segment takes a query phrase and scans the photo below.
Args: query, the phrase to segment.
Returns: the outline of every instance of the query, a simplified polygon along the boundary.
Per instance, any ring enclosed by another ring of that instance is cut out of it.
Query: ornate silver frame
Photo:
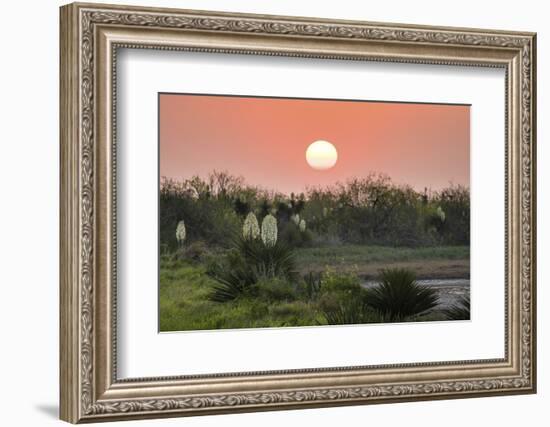
[[[535,282],[536,191],[535,182],[535,34],[527,33],[298,18],[90,4],[73,4],[61,7],[61,38],[60,133],[61,137],[60,346],[61,419],[74,423],[83,422],[297,408],[528,393],[536,391]],[[501,67],[506,70],[506,183],[506,338],[504,359],[283,371],[168,378],[116,379],[116,220],[115,153],[116,51],[120,47],[326,58]]]

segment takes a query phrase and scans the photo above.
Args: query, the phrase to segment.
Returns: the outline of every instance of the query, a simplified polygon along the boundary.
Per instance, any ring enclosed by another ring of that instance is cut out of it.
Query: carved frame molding
[[[372,403],[534,392],[536,383],[535,298],[535,34],[525,33],[294,18],[86,4],[71,4],[61,8],[61,373],[61,419],[76,422],[335,405]],[[506,358],[502,360],[457,362],[375,367],[360,367],[212,376],[188,378],[158,378],[121,381],[116,379],[116,257],[116,213],[114,176],[117,158],[113,149],[116,125],[116,50],[122,47],[328,58],[505,67],[507,71],[507,206],[507,296]],[[200,382],[211,389],[199,393],[193,388]],[[271,375],[274,379],[268,386],[259,384]],[[289,379],[299,386],[285,384]]]

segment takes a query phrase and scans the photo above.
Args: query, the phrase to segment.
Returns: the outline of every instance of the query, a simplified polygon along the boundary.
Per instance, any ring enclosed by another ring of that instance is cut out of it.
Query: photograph
[[[470,104],[457,104],[186,93],[158,93],[159,174],[159,332],[256,328],[305,327],[404,322],[459,321],[470,320]]]

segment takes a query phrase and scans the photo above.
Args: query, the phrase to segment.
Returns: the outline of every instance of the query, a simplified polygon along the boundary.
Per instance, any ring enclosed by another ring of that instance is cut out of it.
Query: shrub
[[[339,295],[343,298],[354,298],[361,297],[365,291],[360,285],[359,278],[355,275],[350,273],[338,274],[331,271],[327,271],[322,275],[321,282],[321,293],[324,295],[331,294],[335,294]]]
[[[177,226],[181,219],[185,218],[185,243],[202,240],[210,244],[226,246],[231,240],[227,238],[233,233],[239,232],[242,224],[241,220],[234,210],[232,202],[225,197],[215,197],[205,188],[209,187],[203,182],[205,189],[199,193],[191,189],[188,182],[180,183],[165,180],[161,181],[160,197],[160,218],[159,225],[160,241],[174,251],[179,246],[176,234]]]
[[[305,306],[303,302],[299,301],[294,302],[289,302],[270,306],[270,312],[274,317],[279,318],[283,318],[294,317],[298,319],[302,316],[305,310],[307,310],[307,306]]]
[[[282,279],[276,278],[264,278],[259,280],[255,287],[255,296],[263,301],[271,302],[286,301],[292,301],[296,299],[296,290],[292,283]]]
[[[312,305],[300,300],[289,302],[283,302],[276,304],[272,304],[269,306],[270,324],[274,326],[308,326],[320,323],[320,318],[314,305]]]
[[[281,226],[281,231],[280,240],[286,244],[292,247],[299,247],[302,243],[302,237],[297,225],[292,221],[290,221]]]
[[[470,296],[469,295],[465,296],[462,296],[458,299],[457,303],[452,306],[442,310],[443,313],[448,320],[470,320],[471,316],[470,309]]]
[[[438,302],[437,292],[433,289],[417,284],[414,272],[409,270],[396,268],[397,269],[390,269],[382,270],[380,277],[380,284],[367,292],[366,302],[383,317],[385,321],[393,322],[402,321],[409,317],[425,313],[437,306]]]
[[[209,254],[209,249],[207,245],[204,241],[199,240],[191,243],[187,246],[182,246],[178,252],[179,258],[192,261],[197,262],[204,260]]]
[[[230,246],[232,234],[243,232],[243,219],[249,212],[256,212],[259,218],[265,219],[273,225],[278,221],[280,234],[289,233],[283,240],[293,246],[304,246],[313,235],[319,241],[332,243],[343,242],[347,243],[410,246],[442,244],[449,245],[468,245],[470,240],[470,196],[468,187],[453,185],[435,192],[419,192],[408,186],[395,184],[388,176],[372,174],[335,185],[308,189],[306,194],[288,196],[268,189],[264,190],[245,184],[242,178],[215,171],[206,178],[195,177],[179,182],[167,179],[161,180],[160,197],[160,242],[172,252],[178,248],[178,239],[175,232],[181,218],[185,219],[185,243],[203,239],[209,244],[226,247]],[[271,244],[277,238],[275,226],[265,228],[264,238]],[[285,230],[288,223],[297,227],[298,233],[302,224],[301,235]]]
[[[329,271],[323,274],[320,284],[319,299],[319,307],[323,316],[328,324],[343,324],[366,323],[378,321],[378,318],[371,308],[366,304],[366,292],[361,286],[358,277],[352,274],[339,274]]]
[[[303,276],[303,281],[299,285],[299,293],[308,300],[312,300],[317,299],[321,291],[321,287],[322,275],[319,273],[315,273],[311,271]]]
[[[306,231],[301,232],[302,242],[302,246],[307,246],[311,244],[313,240],[314,235],[313,234],[309,229],[304,230]]]
[[[280,240],[288,245],[292,247],[303,247],[309,245],[313,239],[313,235],[311,231],[307,229],[303,230],[291,220],[286,223],[281,227],[281,231]]]
[[[470,193],[468,188],[458,185],[452,185],[435,194],[433,201],[441,210],[445,214],[442,226],[440,232],[443,244],[447,244],[462,245],[470,243]]]

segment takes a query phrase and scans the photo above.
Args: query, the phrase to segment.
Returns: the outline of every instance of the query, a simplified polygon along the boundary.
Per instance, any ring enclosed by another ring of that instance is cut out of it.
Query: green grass
[[[203,266],[177,261],[161,260],[160,273],[160,331],[172,331],[222,329],[294,326],[302,326],[322,324],[324,320],[314,304],[302,301],[287,301],[271,302],[254,299],[243,299],[231,302],[221,303],[210,301],[208,297],[216,282],[206,274]]]
[[[208,330],[292,326],[313,326],[328,323],[318,302],[309,298],[273,295],[264,289],[258,298],[241,298],[223,303],[215,302],[209,298],[217,282],[206,274],[205,266],[199,262],[174,260],[170,257],[162,257],[160,265],[160,331]],[[296,249],[296,264],[302,274],[310,272],[324,272],[328,267],[337,274],[351,274],[361,279],[367,277],[376,278],[382,268],[408,268],[415,272],[418,278],[469,277],[469,247],[398,248],[373,246],[343,245]],[[436,311],[415,320],[436,320]]]
[[[443,259],[452,260],[469,258],[470,252],[468,246],[451,246],[415,248],[399,247],[373,246],[355,245],[343,245],[339,246],[332,246],[297,249],[298,264],[327,263],[337,263],[358,264],[368,262],[378,262],[382,261],[387,262],[406,261],[432,259]]]
[[[391,267],[404,267],[409,268],[416,272],[419,278],[464,277],[469,277],[469,264],[470,250],[468,246],[450,246],[411,248],[405,247],[370,246],[357,245],[343,245],[339,246],[328,246],[296,249],[296,263],[301,269],[302,273],[309,271],[323,271],[328,267],[340,272],[352,271],[362,277],[376,277],[380,269]]]

